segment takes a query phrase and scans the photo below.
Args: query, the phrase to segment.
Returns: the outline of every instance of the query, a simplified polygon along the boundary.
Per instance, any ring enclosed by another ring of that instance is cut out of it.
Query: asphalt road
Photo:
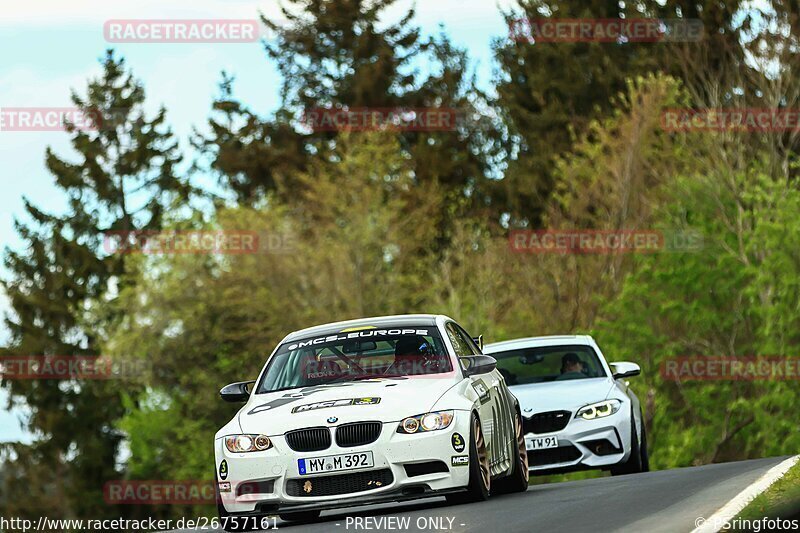
[[[652,472],[643,474],[531,486],[526,493],[494,497],[483,503],[450,506],[440,497],[410,503],[380,505],[325,512],[317,523],[300,525],[278,522],[278,528],[295,532],[333,532],[398,531],[509,533],[514,532],[596,532],[600,531],[661,532],[687,532],[693,530],[698,517],[707,518],[785,457],[778,457]]]

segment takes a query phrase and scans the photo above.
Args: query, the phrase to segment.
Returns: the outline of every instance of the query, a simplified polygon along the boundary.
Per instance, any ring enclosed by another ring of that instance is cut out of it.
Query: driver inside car
[[[588,376],[584,372],[584,367],[583,363],[576,353],[570,352],[562,356],[561,373],[556,379],[557,381],[561,380],[565,380],[586,378]]]
[[[432,347],[423,336],[416,335],[412,336],[401,337],[395,344],[395,355],[394,361],[386,371],[387,374],[406,375],[415,375],[427,373],[429,366],[434,359]]]

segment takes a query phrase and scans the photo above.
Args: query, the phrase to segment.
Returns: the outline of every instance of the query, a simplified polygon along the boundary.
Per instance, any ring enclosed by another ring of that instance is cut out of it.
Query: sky
[[[103,29],[105,21],[127,19],[252,19],[262,13],[272,19],[280,19],[278,2],[246,0],[196,0],[180,3],[173,0],[72,0],[37,0],[4,4],[0,27],[0,107],[71,107],[70,90],[85,91],[87,79],[100,75],[99,61],[107,48],[115,48],[145,87],[149,109],[154,110],[162,105],[167,109],[169,122],[189,157],[188,138],[193,128],[203,130],[223,70],[236,76],[235,95],[255,112],[267,114],[277,107],[280,78],[259,43],[133,43],[113,44],[105,41]],[[45,211],[59,212],[65,208],[65,200],[44,165],[45,148],[49,147],[62,156],[70,158],[70,146],[66,132],[0,131],[0,248],[20,249],[22,245],[14,230],[13,220],[24,216],[23,197]],[[499,6],[509,6],[509,1],[487,0],[420,0],[416,5],[415,23],[428,35],[439,33],[441,24],[455,44],[468,50],[481,86],[490,90],[493,70],[491,40],[508,34]],[[5,392],[0,389],[0,441],[31,439],[21,428],[20,422],[25,416],[25,409],[7,410]],[[384,16],[384,22],[397,21],[413,3],[406,0],[399,0]],[[8,303],[0,287],[0,315],[8,311]],[[0,345],[7,341],[7,332],[0,324]],[[0,277],[7,274],[0,266]]]

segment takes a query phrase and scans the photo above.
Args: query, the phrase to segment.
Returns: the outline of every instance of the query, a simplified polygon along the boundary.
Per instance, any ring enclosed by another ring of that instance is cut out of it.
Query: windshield
[[[497,367],[509,386],[522,384],[604,377],[607,375],[597,355],[592,347],[584,345],[561,345],[559,346],[533,347],[498,352],[490,354],[497,360]]]
[[[436,326],[406,326],[401,328],[373,329],[363,329],[284,343],[271,359],[255,393],[264,393],[293,388],[382,377],[399,377],[443,374],[454,370]]]

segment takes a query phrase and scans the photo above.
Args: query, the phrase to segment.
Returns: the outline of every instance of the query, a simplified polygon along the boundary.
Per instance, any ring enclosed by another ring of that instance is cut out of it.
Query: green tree
[[[186,200],[190,188],[175,175],[180,159],[171,132],[165,126],[165,110],[148,120],[143,111],[145,95],[142,86],[127,72],[124,61],[109,51],[102,60],[103,72],[99,78],[89,82],[86,96],[72,95],[76,107],[101,118],[95,132],[68,127],[76,159],[68,161],[48,149],[45,160],[58,188],[67,196],[69,209],[64,215],[48,214],[26,201],[26,212],[32,223],[15,222],[16,228],[26,247],[23,251],[7,249],[4,259],[9,275],[3,282],[13,311],[5,320],[12,336],[8,354],[26,356],[76,356],[99,355],[104,333],[113,317],[99,313],[100,303],[117,295],[125,268],[125,255],[110,253],[103,232],[159,229],[169,209]],[[32,497],[10,500],[21,511],[35,516],[56,485],[60,510],[65,515],[98,516],[110,513],[102,498],[103,481],[118,477],[116,465],[121,436],[113,424],[123,412],[118,383],[66,380],[3,380],[13,400],[31,409],[28,428],[37,438],[31,446],[14,445],[16,486],[26,486]],[[41,464],[52,469],[52,476],[40,476]],[[36,502],[36,510],[24,502]]]
[[[259,248],[262,253],[234,255],[174,255],[138,257],[118,300],[110,304],[125,316],[117,322],[104,347],[112,357],[133,354],[156,367],[149,389],[129,404],[131,408],[118,424],[129,440],[132,454],[127,464],[128,476],[143,479],[210,479],[214,432],[233,416],[236,408],[221,401],[215,392],[228,382],[254,378],[277,343],[289,332],[311,324],[425,308],[426,274],[436,268],[435,229],[442,210],[440,190],[414,185],[412,166],[399,149],[397,136],[385,133],[344,136],[336,146],[336,163],[322,160],[311,164],[307,173],[298,177],[304,184],[304,194],[291,206],[272,199],[259,208],[239,207],[219,211],[210,228],[256,231],[266,244],[272,236],[281,246]],[[180,513],[179,508],[164,512]]]
[[[307,171],[312,161],[331,157],[340,131],[310,131],[301,124],[303,112],[319,108],[443,108],[456,110],[464,117],[455,131],[404,131],[398,148],[408,155],[413,165],[413,178],[419,184],[440,183],[467,200],[471,208],[486,208],[488,201],[486,190],[496,149],[496,126],[476,111],[483,98],[475,89],[466,53],[453,45],[445,35],[424,39],[412,24],[414,10],[410,9],[397,23],[387,24],[381,19],[396,0],[290,0],[282,10],[286,25],[263,19],[276,37],[265,44],[268,58],[275,63],[281,76],[281,106],[272,117],[262,118],[234,98],[231,78],[226,76],[221,85],[222,93],[214,105],[215,114],[210,121],[211,134],[204,138],[198,136],[194,141],[211,158],[211,167],[242,203],[255,204],[271,191],[288,202],[304,186],[295,176]],[[420,73],[424,63],[427,74]]]
[[[616,94],[624,92],[627,80],[651,73],[669,74],[683,81],[693,98],[687,105],[709,107],[730,105],[724,98],[732,98],[736,89],[756,93],[753,84],[741,84],[754,71],[744,63],[745,51],[742,38],[754,9],[741,0],[714,3],[686,1],[609,2],[605,0],[520,0],[515,7],[504,14],[511,28],[520,20],[557,19],[635,19],[650,18],[673,19],[697,19],[703,26],[703,41],[678,43],[537,42],[526,38],[523,23],[522,38],[500,38],[494,43],[495,54],[499,67],[495,81],[498,95],[496,105],[508,132],[506,147],[507,170],[494,195],[500,205],[506,207],[512,224],[540,226],[543,222],[545,212],[556,183],[555,168],[558,158],[569,157],[573,141],[587,131],[591,122],[612,114]]]
[[[676,382],[659,374],[674,357],[776,356],[780,358],[797,357],[797,274],[800,264],[789,247],[800,235],[796,214],[800,190],[773,182],[764,169],[768,165],[761,159],[742,169],[718,168],[715,173],[683,176],[675,185],[673,200],[662,205],[661,222],[669,227],[688,222],[703,234],[703,248],[695,253],[673,253],[641,258],[635,272],[625,279],[619,298],[604,306],[595,328],[599,340],[616,359],[629,359],[643,365],[643,385],[648,391],[648,417],[651,421],[653,464],[662,468],[791,453],[799,444],[791,410],[800,398],[791,380],[739,381],[729,380]]]

